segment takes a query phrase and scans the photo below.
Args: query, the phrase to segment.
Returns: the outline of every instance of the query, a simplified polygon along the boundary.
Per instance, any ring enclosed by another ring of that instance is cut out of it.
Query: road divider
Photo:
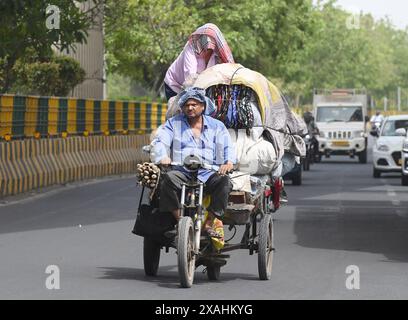
[[[41,138],[75,136],[106,135],[111,135],[129,133],[149,133],[165,121],[167,103],[131,101],[119,101],[84,99],[61,97],[24,96],[4,94],[0,96],[0,141],[5,141],[29,138]]]
[[[148,160],[148,156],[141,151],[142,146],[149,143],[149,135],[145,134],[139,135],[130,135],[104,136],[91,136],[85,137],[81,136],[64,138],[40,139],[29,139],[0,142],[0,197],[26,192],[31,190],[56,184],[61,184],[93,178],[105,176],[136,172],[136,164]]]

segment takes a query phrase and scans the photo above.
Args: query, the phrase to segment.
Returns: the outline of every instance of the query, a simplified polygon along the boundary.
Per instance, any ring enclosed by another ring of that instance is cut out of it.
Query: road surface
[[[408,188],[401,186],[398,174],[391,174],[379,179],[372,178],[372,164],[360,164],[346,157],[332,157],[312,166],[310,172],[304,172],[303,186],[286,185],[290,203],[275,214],[274,234],[276,250],[274,258],[272,278],[269,282],[258,280],[256,255],[250,256],[246,250],[233,251],[227,265],[223,267],[220,281],[209,282],[201,266],[196,272],[195,283],[191,289],[183,289],[179,286],[175,251],[162,255],[158,278],[149,278],[144,275],[142,256],[142,238],[131,234],[137,208],[139,191],[136,187],[134,177],[129,176],[64,187],[34,196],[3,200],[0,206],[0,299],[233,299],[240,300],[263,299],[408,299]]]

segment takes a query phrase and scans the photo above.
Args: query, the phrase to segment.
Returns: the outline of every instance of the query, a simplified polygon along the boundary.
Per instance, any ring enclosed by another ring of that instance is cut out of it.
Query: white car
[[[401,152],[403,143],[406,136],[408,125],[408,115],[400,115],[396,116],[390,116],[386,118],[378,134],[378,138],[373,147],[373,175],[375,178],[379,178],[383,172],[401,172],[402,158],[402,152]]]
[[[406,138],[404,141],[402,151],[402,171],[401,184],[405,186],[407,186],[408,184],[408,134]]]

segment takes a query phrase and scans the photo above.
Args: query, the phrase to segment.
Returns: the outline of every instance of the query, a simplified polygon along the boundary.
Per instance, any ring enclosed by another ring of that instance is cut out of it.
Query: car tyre
[[[366,164],[367,162],[367,149],[364,150],[358,154],[359,162],[362,164]]]
[[[406,186],[408,186],[408,175],[406,175],[402,174],[401,179],[401,185]]]
[[[376,178],[380,178],[381,176],[381,171],[375,168],[373,168],[373,177]]]
[[[310,169],[310,162],[309,157],[307,154],[305,158],[302,158],[302,162],[303,170],[305,171],[309,171]]]
[[[292,184],[298,186],[302,184],[302,171],[301,169],[296,173],[297,174],[293,176],[292,180]]]

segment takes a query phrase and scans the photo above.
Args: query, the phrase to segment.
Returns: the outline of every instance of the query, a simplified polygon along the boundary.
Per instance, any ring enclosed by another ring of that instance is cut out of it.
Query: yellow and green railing
[[[148,160],[148,156],[142,152],[141,147],[149,142],[150,132],[164,122],[167,108],[167,104],[130,101],[116,101],[34,96],[0,95],[0,197],[21,193],[56,184],[62,184],[91,178],[135,172],[137,164]]]
[[[153,103],[130,101],[118,101],[83,99],[56,97],[22,96],[15,95],[0,95],[0,139],[5,140],[29,138],[78,136],[79,135],[105,135],[135,133],[142,134],[150,132],[164,122],[167,108],[166,104],[151,102]]]

